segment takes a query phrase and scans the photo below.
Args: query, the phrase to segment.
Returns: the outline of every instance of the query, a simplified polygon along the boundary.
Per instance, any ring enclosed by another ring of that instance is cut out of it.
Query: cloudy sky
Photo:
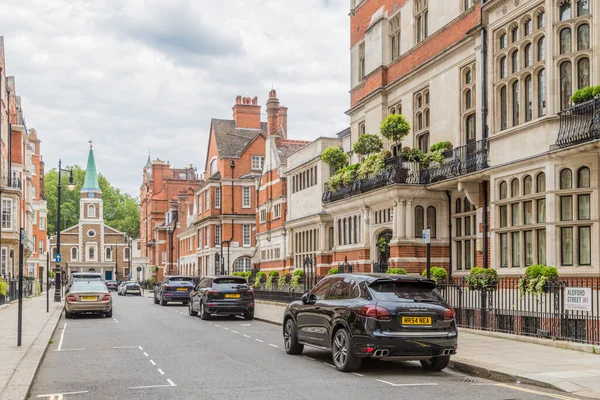
[[[148,153],[179,167],[192,164],[203,172],[210,118],[230,118],[236,95],[258,97],[266,121],[265,105],[269,89],[274,86],[282,105],[289,107],[289,138],[308,139],[335,134],[349,123],[344,111],[349,107],[349,1],[341,0],[0,0],[0,35],[4,36],[7,73],[15,76],[17,93],[21,96],[28,128],[35,128],[42,142],[42,153],[48,169],[56,166],[59,158],[66,164],[85,165],[89,140],[93,140],[98,168],[115,186],[137,197]]]

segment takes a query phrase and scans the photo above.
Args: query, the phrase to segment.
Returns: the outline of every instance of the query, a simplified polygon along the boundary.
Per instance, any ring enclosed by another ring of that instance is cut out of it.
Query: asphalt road
[[[578,397],[524,385],[496,383],[446,370],[441,372],[424,371],[418,362],[369,362],[357,373],[341,373],[332,368],[330,355],[326,352],[306,348],[302,356],[289,356],[284,352],[281,327],[267,323],[214,316],[211,321],[203,321],[198,317],[189,317],[186,306],[177,304],[161,307],[145,297],[119,297],[115,293],[113,318],[86,316],[69,320],[61,319],[30,393],[30,399],[178,399],[287,399],[420,399],[537,399],[554,398],[566,400]]]

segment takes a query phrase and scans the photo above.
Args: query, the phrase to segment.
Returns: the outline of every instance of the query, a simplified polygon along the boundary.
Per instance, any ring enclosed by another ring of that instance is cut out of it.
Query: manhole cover
[[[479,380],[472,378],[470,378],[466,377],[468,378],[463,378],[462,377],[461,382],[466,383],[478,383],[481,381],[477,381]]]

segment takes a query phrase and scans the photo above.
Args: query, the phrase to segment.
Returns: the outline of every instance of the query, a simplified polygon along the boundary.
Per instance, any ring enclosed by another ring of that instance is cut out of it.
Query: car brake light
[[[210,307],[215,307],[218,305],[215,303],[208,303],[207,306]]]
[[[451,308],[449,309],[445,309],[443,315],[444,321],[450,321],[454,319],[455,315],[455,311]]]
[[[359,349],[361,352],[365,353],[369,353],[369,354],[374,352],[374,347],[363,347]]]
[[[254,303],[249,303],[248,307],[254,307]]]
[[[106,294],[102,299],[102,301],[109,301],[111,299],[111,295],[110,294]]]
[[[369,305],[358,308],[355,312],[360,315],[368,318],[372,318],[377,320],[388,321],[392,319],[390,312],[386,308],[379,306],[372,305]]]
[[[207,293],[207,295],[217,295],[219,292],[215,290],[208,290]]]
[[[76,296],[70,295],[68,295],[67,298],[67,300],[71,302],[75,302],[77,301],[75,297]]]

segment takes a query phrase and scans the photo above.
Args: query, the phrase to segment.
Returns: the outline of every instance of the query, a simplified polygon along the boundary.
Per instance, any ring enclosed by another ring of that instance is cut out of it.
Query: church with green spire
[[[80,215],[78,224],[61,231],[61,252],[62,258],[61,267],[69,275],[74,272],[83,272],[92,271],[102,273],[106,280],[126,280],[129,274],[131,251],[128,244],[126,234],[106,225],[103,218],[104,212],[102,196],[102,191],[99,184],[98,173],[92,143],[90,142],[84,182],[80,191]],[[56,251],[56,237],[51,237],[50,244],[54,258]]]

